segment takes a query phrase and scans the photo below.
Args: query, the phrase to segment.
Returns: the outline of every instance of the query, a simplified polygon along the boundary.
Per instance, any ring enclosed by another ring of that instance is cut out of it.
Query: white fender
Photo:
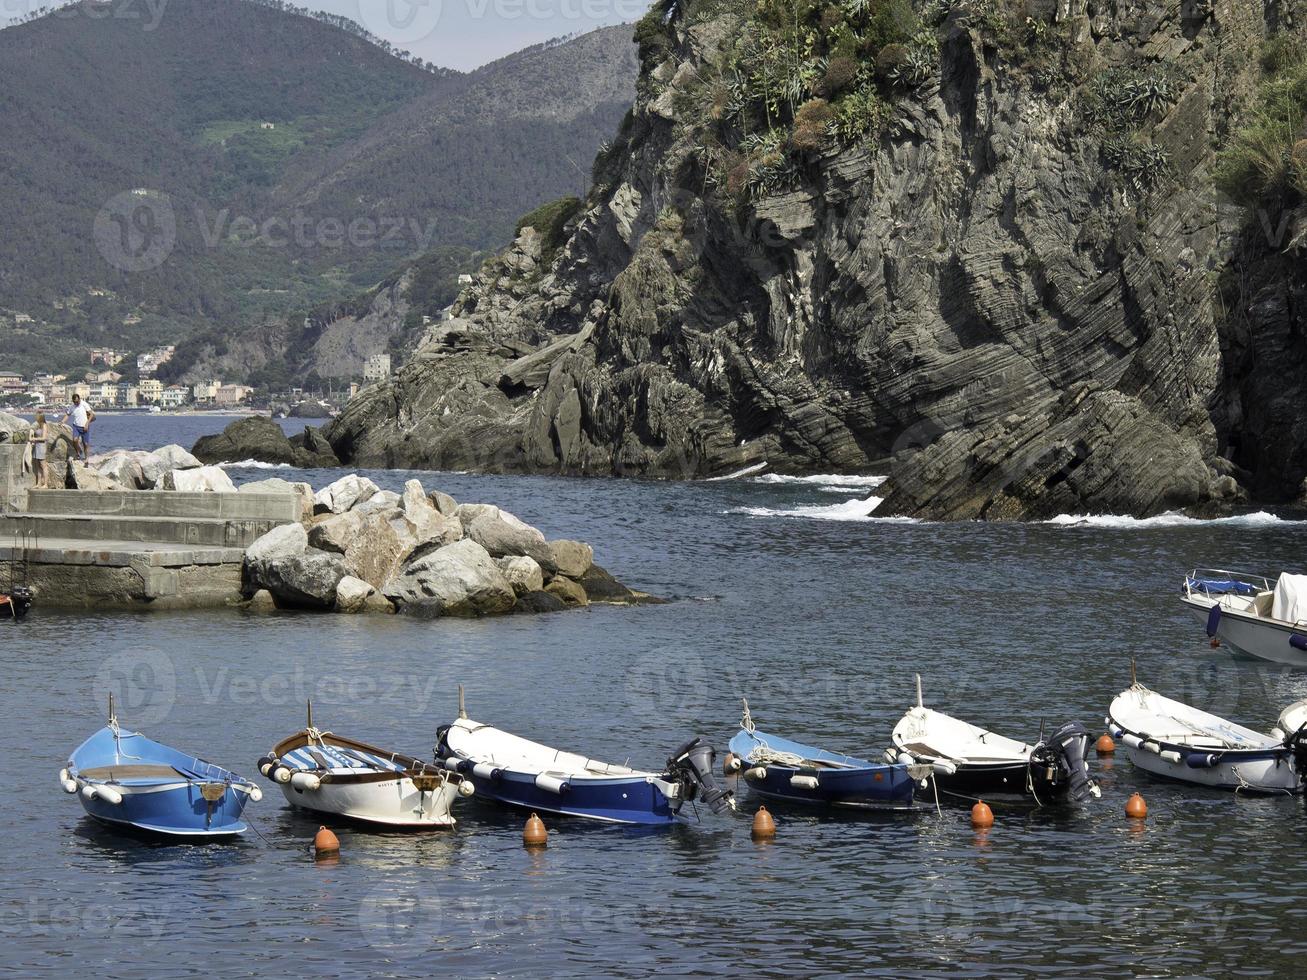
[[[284,766],[274,768],[273,774],[276,782],[283,784],[290,783],[292,776],[291,770]]]
[[[121,804],[123,798],[121,793],[112,787],[103,785],[96,788],[96,796],[104,801],[113,805],[117,805]]]
[[[957,765],[951,761],[943,760],[937,760],[931,764],[932,770],[938,774],[947,775],[954,775],[957,771]]]
[[[536,777],[535,782],[536,787],[545,791],[557,794],[561,794],[568,786],[566,779],[561,779],[542,773]]]
[[[268,762],[259,767],[260,774],[267,778],[275,766],[273,762]]]
[[[1181,760],[1180,752],[1169,750],[1167,751],[1161,751],[1159,754],[1162,759],[1177,765]]]
[[[897,756],[897,763],[907,766],[912,766],[917,764],[915,758],[907,752],[899,752]]]
[[[321,785],[321,778],[314,774],[303,772],[297,772],[292,775],[290,779],[290,786],[295,789],[300,790],[317,791]]]
[[[480,778],[487,779],[491,779],[495,771],[495,767],[487,763],[476,763],[473,767],[473,774]]]
[[[234,784],[232,788],[237,791],[246,793],[249,799],[254,802],[259,802],[262,798],[262,793],[258,786],[253,784],[245,785]]]
[[[1144,741],[1132,733],[1124,733],[1121,738],[1121,741],[1129,747],[1139,749],[1142,745]]]
[[[1159,755],[1162,751],[1160,743],[1151,740],[1149,741],[1143,742],[1141,747],[1145,750]]]
[[[816,790],[819,785],[818,777],[799,774],[794,774],[790,780],[790,785],[795,788],[811,790]]]
[[[59,778],[61,785],[65,792],[72,794],[77,792],[77,783],[69,774],[67,769],[60,769]]]
[[[748,780],[758,781],[767,778],[767,770],[765,766],[757,766],[744,771],[744,777]]]
[[[459,795],[465,798],[470,797],[475,794],[475,786],[471,781],[465,779],[460,782],[458,788]]]
[[[97,798],[96,787],[88,784],[82,788],[81,793],[84,799],[91,801]]]

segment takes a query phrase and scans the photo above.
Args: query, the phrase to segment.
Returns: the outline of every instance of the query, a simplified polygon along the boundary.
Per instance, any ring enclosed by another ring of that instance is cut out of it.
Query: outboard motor
[[[681,799],[687,801],[700,800],[716,814],[728,808],[735,809],[734,792],[718,785],[713,773],[715,750],[702,737],[696,737],[676,750],[668,760],[665,777],[679,786],[681,791]]]
[[[1292,751],[1294,764],[1300,780],[1307,780],[1307,721],[1285,736],[1284,745]]]
[[[1036,746],[1031,757],[1032,765],[1043,765],[1054,769],[1053,785],[1067,786],[1068,797],[1075,802],[1080,802],[1092,795],[1095,799],[1100,796],[1098,785],[1089,775],[1086,755],[1090,734],[1082,724],[1072,722],[1062,726],[1053,735]]]

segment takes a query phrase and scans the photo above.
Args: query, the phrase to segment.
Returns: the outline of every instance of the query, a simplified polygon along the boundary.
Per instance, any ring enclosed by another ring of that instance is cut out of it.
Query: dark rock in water
[[[1052,82],[975,18],[951,14],[939,26],[922,85],[899,87],[885,132],[786,157],[795,169],[788,184],[733,198],[704,174],[708,120],[683,107],[704,104],[700,81],[728,70],[732,38],[755,28],[730,4],[669,17],[665,32],[646,44],[637,104],[612,149],[596,165],[596,187],[551,266],[531,228],[478,275],[442,326],[390,382],[366,388],[325,431],[340,457],[361,465],[688,478],[718,475],[763,462],[782,472],[866,472],[891,466],[882,512],[957,519],[1034,519],[1061,511],[1148,514],[1175,507],[1219,513],[1246,499],[1290,500],[1307,474],[1307,384],[1301,340],[1307,292],[1298,249],[1235,241],[1258,217],[1221,211],[1211,179],[1218,134],[1251,102],[1266,25],[1258,4],[1221,5],[1220,29],[1197,44],[1186,16],[1144,16],[1130,3],[1052,14],[1068,48]],[[1092,95],[1122,99],[1166,65],[1155,103],[1112,141],[1083,106]],[[1146,173],[1130,169],[1145,146],[1161,164]]]
[[[245,564],[246,587],[251,593],[264,588],[273,595],[280,605],[314,609],[331,609],[335,603],[337,587],[348,571],[341,557],[310,549],[301,555],[250,561]]]
[[[636,594],[617,580],[607,571],[600,566],[592,564],[578,582],[592,602],[607,603],[624,603],[636,600]]]
[[[324,439],[317,433],[305,437],[298,446],[286,436],[280,425],[268,416],[250,416],[233,421],[219,435],[205,436],[198,440],[191,452],[204,463],[237,462],[252,459],[269,463],[282,463],[304,468],[339,466],[339,462]],[[313,448],[307,448],[311,439]]]
[[[513,613],[546,613],[562,611],[568,608],[566,603],[558,597],[545,591],[535,591],[523,594],[512,610]]]
[[[334,468],[340,466],[340,462],[331,446],[319,429],[313,426],[306,426],[302,432],[290,437],[290,444],[305,451],[313,461],[304,465],[325,468]]]
[[[397,610],[401,615],[419,619],[432,620],[440,618],[446,615],[444,603],[436,597],[403,603]]]

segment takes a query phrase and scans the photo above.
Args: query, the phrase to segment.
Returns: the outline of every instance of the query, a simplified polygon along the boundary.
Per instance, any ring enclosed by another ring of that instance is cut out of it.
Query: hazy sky
[[[295,5],[349,16],[375,34],[436,64],[459,69],[473,68],[527,46],[562,35],[585,31],[598,27],[637,20],[649,6],[649,0],[305,0]],[[0,24],[42,6],[52,5],[51,0],[0,0]],[[166,0],[117,0],[138,4],[143,18],[161,10],[166,17]]]

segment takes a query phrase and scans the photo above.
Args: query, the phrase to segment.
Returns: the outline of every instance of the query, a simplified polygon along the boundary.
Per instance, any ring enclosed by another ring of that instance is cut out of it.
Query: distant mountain
[[[370,290],[420,255],[448,248],[463,256],[508,241],[516,218],[545,199],[580,191],[580,175],[568,158],[584,166],[631,103],[637,67],[629,28],[615,28],[520,53],[468,74],[433,69],[392,53],[357,27],[315,19],[277,3],[245,0],[170,0],[151,21],[147,4],[117,2],[73,6],[0,32],[0,216],[0,366],[20,370],[81,364],[90,345],[138,349],[203,333],[233,336],[260,324],[296,322],[318,305]]]

